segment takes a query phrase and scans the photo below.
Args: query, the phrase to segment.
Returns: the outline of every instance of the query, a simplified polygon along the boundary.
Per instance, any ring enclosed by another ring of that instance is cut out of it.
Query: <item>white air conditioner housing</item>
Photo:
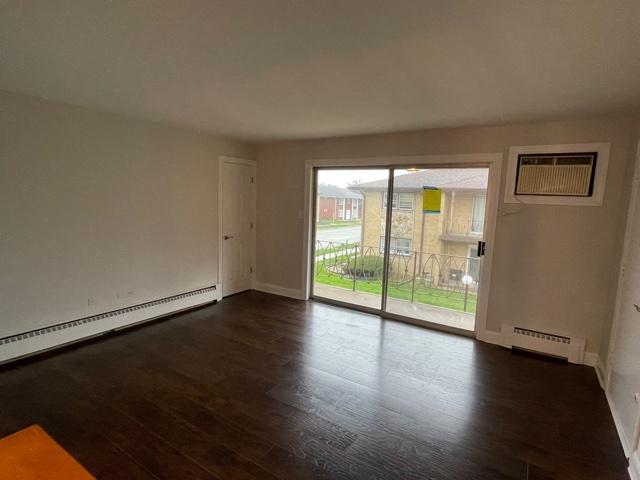
[[[603,202],[610,147],[609,143],[593,143],[587,144],[538,145],[514,147],[510,148],[505,193],[505,203],[543,204],[581,206],[600,206]]]

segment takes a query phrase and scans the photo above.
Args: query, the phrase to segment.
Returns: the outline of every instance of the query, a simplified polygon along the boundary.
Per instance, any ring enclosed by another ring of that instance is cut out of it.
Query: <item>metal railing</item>
[[[390,252],[389,263],[388,282],[392,289],[388,296],[409,300],[413,303],[438,304],[436,300],[430,302],[430,297],[453,299],[451,303],[460,307],[449,307],[467,312],[470,306],[475,304],[479,279],[480,261],[479,257],[469,257],[427,252],[394,250]],[[384,252],[378,247],[336,242],[317,241],[315,251],[315,269],[316,281],[320,283],[333,284],[332,279],[341,279],[340,286],[347,288],[347,282],[352,290],[356,291],[359,283],[376,284],[382,285],[384,262]]]
[[[451,217],[444,220],[443,225],[443,234],[446,235],[473,236],[481,236],[483,231],[484,224],[483,220],[478,221],[465,217]]]

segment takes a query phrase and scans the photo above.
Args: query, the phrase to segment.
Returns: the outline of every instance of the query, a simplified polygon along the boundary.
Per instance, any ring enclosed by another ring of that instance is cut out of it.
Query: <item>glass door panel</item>
[[[483,240],[485,205],[488,180],[488,168],[435,168],[425,169],[394,170],[389,242],[388,279],[384,308],[387,312],[428,322],[473,331],[475,327],[475,316],[481,259],[477,255],[477,242]],[[366,201],[368,192],[365,184],[360,186]]]
[[[386,218],[386,208],[383,197],[387,190],[390,173],[390,169],[365,169],[316,169],[312,296],[380,310],[382,305],[382,293],[384,262],[384,229]],[[359,186],[367,185],[366,199]]]

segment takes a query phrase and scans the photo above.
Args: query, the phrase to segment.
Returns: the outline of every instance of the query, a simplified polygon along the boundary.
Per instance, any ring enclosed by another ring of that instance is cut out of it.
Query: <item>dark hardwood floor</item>
[[[99,479],[458,479],[589,480],[627,479],[626,464],[604,395],[592,368],[562,364],[509,352],[499,347],[314,302],[302,302],[250,291],[214,305],[42,357],[0,369],[0,437],[37,422]]]

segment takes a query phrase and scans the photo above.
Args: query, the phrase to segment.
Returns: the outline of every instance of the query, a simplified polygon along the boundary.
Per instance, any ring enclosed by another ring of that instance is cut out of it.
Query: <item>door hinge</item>
[[[251,176],[251,184],[254,184],[254,178],[255,177]]]
[[[250,222],[250,228],[253,229],[254,227],[254,223],[252,222]]]
[[[249,269],[250,273],[253,273],[253,267],[250,267]]]

